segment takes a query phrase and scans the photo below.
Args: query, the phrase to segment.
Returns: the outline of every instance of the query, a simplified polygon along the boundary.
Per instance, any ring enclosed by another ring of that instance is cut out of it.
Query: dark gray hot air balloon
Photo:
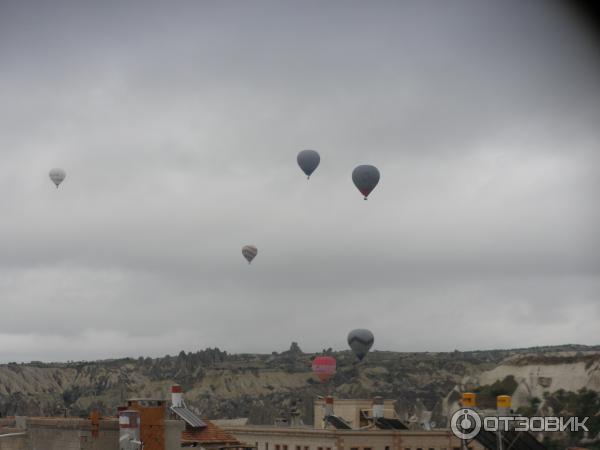
[[[57,189],[66,176],[66,174],[64,170],[59,168],[55,168],[51,170],[50,169],[49,176],[52,181],[56,186]]]
[[[257,253],[257,249],[255,246],[251,245],[245,245],[242,249],[242,254],[248,262],[250,264],[252,260],[256,257]]]
[[[380,178],[380,174],[378,170],[375,166],[369,165],[360,165],[355,168],[352,173],[352,179],[355,185],[358,189],[363,195],[365,201],[371,192],[377,185]]]
[[[374,342],[374,337],[371,331],[364,329],[355,329],[350,332],[347,338],[347,341],[350,347],[358,358],[360,361],[364,358],[372,346]]]
[[[297,156],[297,160],[298,164],[305,174],[306,174],[308,179],[318,166],[320,162],[320,157],[319,153],[313,150],[304,150],[299,152]]]

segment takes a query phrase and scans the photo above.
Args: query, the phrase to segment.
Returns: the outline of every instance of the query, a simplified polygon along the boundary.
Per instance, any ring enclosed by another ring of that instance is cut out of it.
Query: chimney
[[[374,397],[372,405],[372,414],[373,418],[383,418],[384,416],[384,400],[382,397],[378,396]]]
[[[165,450],[164,444],[159,443],[164,439],[166,411],[166,400],[152,399],[134,399],[127,400],[128,411],[121,411],[120,417],[131,411],[137,412],[137,420],[139,432],[139,439],[132,439],[131,444],[137,444],[136,450],[140,450],[141,443],[138,441],[144,441],[144,450]],[[134,450],[134,447],[120,447],[120,450]]]
[[[290,412],[290,426],[293,427],[299,427],[303,425],[303,423],[301,419],[301,414],[299,410],[295,409]]]
[[[119,412],[119,445],[121,450],[137,450],[141,447],[140,434],[140,428],[139,415],[138,411],[132,410],[123,410]]]
[[[289,415],[290,421],[290,426],[293,427],[298,427],[303,425],[301,418],[301,413],[297,406],[297,402],[296,400],[292,400],[290,407]]]
[[[171,388],[171,396],[172,406],[175,407],[183,407],[183,396],[182,387],[179,385],[173,385]]]
[[[325,398],[324,413],[324,417],[333,416],[334,414],[334,398],[331,396],[326,396]]]

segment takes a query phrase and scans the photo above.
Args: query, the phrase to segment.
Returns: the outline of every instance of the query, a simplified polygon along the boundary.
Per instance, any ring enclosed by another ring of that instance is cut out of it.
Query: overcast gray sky
[[[214,345],[232,352],[280,352],[296,340],[305,351],[346,348],[346,333],[363,326],[375,332],[375,349],[407,351],[501,348],[570,343],[599,344],[600,304],[600,156],[600,54],[598,44],[558,2],[534,1],[295,1],[34,2],[0,0],[0,187],[3,214],[0,223],[0,361],[57,360],[172,354]],[[351,171],[357,164],[374,164],[381,170],[381,182],[366,203],[351,183]],[[322,163],[309,182],[296,165],[296,153],[306,147],[320,151]],[[68,176],[57,192],[48,177],[49,168],[64,167]],[[243,244],[255,244],[260,252],[250,267],[240,255]]]

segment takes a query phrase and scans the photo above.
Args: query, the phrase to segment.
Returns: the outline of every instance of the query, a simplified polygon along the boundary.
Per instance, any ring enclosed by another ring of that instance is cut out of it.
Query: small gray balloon
[[[319,153],[314,150],[304,150],[299,152],[297,156],[297,160],[298,164],[303,171],[307,176],[307,178],[310,178],[310,175],[315,171],[318,166],[320,162],[320,157]]]
[[[355,185],[358,189],[363,195],[365,200],[371,192],[377,185],[380,179],[380,175],[379,170],[375,166],[369,165],[360,165],[355,168],[352,173],[352,179]]]
[[[248,262],[250,264],[257,254],[257,249],[255,246],[251,245],[244,245],[242,249],[242,254],[244,257]]]
[[[59,168],[55,168],[51,170],[50,169],[49,176],[52,181],[56,186],[57,190],[62,181],[66,178],[66,174],[64,170]]]

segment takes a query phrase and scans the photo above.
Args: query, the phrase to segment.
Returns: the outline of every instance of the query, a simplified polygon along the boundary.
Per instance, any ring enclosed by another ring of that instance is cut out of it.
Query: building
[[[162,399],[135,398],[119,409],[118,417],[103,418],[93,412],[89,418],[47,417],[21,417],[0,419],[0,450],[175,450],[184,447],[199,447],[208,450],[503,450],[547,450],[531,433],[518,433],[512,430],[503,431],[501,435],[482,430],[473,441],[463,443],[448,429],[420,430],[409,429],[395,414],[393,401],[377,397],[372,400],[335,400],[331,397],[316,400],[314,407],[315,426],[302,425],[299,411],[294,407],[287,418],[278,420],[276,425],[260,426],[246,424],[244,420],[224,421],[221,427],[206,419],[199,418],[186,406],[180,386],[173,386],[171,404]]]
[[[120,443],[121,430],[119,418],[115,417],[102,418],[42,417],[10,417],[0,419],[0,450],[121,450]],[[181,446],[181,437],[184,426],[182,420],[172,420],[166,419],[161,429],[162,436],[157,432],[158,441],[162,443],[162,448],[155,439],[154,444],[145,445],[143,449],[179,450]]]
[[[254,443],[257,450],[502,450],[547,450],[531,433],[508,430],[498,433],[481,430],[473,440],[463,442],[448,429],[419,430],[410,428],[395,415],[394,401],[377,397],[372,400],[335,400],[331,397],[316,400],[314,406],[315,423],[313,427],[303,426],[297,417],[299,411],[292,410],[289,415],[290,421],[277,423],[281,426],[255,426],[230,424],[223,427],[242,441]],[[498,410],[493,414],[504,415],[510,412],[510,397],[503,395],[498,397]],[[465,392],[463,400],[463,407],[476,408],[475,394]]]
[[[14,417],[0,418],[0,450],[140,450],[178,450],[184,447],[201,447],[208,450],[253,450],[253,446],[244,444],[231,434],[208,420],[198,418],[185,404],[180,387],[176,385],[171,388],[171,405],[164,399],[137,398],[129,399],[126,405],[119,408],[118,416],[102,417],[97,413],[93,413],[87,418],[57,417]]]
[[[224,425],[225,429],[242,441],[254,444],[257,450],[461,450],[461,441],[448,429],[443,429],[427,431],[423,430],[410,430],[397,416],[394,409],[394,401],[377,398],[370,400],[334,400],[331,396],[323,399],[317,399],[314,404],[315,425],[311,427],[301,425],[291,419],[286,426]],[[475,441],[468,444],[469,450],[484,450],[484,446]],[[291,411],[290,416],[296,415]]]
[[[226,429],[242,440],[254,443],[258,450],[460,450],[462,443],[447,430],[424,431],[404,430],[327,430],[273,427],[247,426],[245,427],[233,427]],[[471,450],[481,450],[485,448],[476,442],[469,445]]]

